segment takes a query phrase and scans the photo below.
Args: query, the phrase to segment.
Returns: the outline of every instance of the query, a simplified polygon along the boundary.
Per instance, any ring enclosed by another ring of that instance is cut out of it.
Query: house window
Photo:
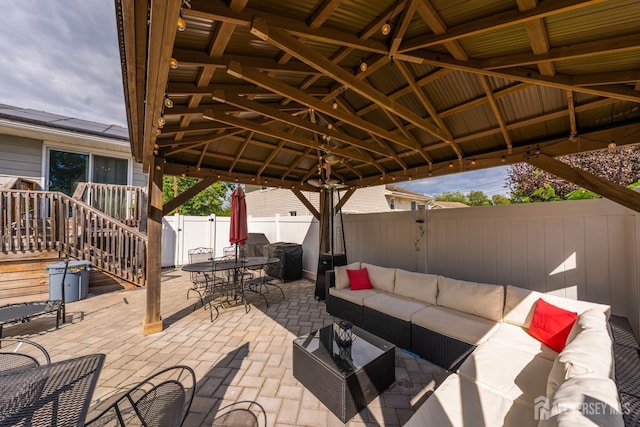
[[[418,209],[418,206],[416,201],[411,201],[411,210],[414,211]]]
[[[394,210],[395,208],[395,202],[394,198],[390,198],[389,201],[389,205],[390,209]]]
[[[297,216],[297,211],[291,211],[289,212],[290,216]]]
[[[127,159],[104,156],[86,153],[77,153],[58,150],[50,149],[48,159],[48,191],[59,191],[68,195],[72,195],[76,187],[78,182],[93,182],[97,183],[126,185],[128,182],[128,174],[129,164]]]

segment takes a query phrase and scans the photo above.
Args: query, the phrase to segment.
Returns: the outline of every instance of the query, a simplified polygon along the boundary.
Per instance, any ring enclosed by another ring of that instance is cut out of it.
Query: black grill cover
[[[277,257],[281,260],[280,265],[273,265],[267,266],[266,273],[270,276],[277,277],[283,281],[289,281],[301,279],[303,270],[302,265],[302,256],[303,252],[302,245],[293,243],[277,242],[278,243],[269,244],[266,249],[267,251],[263,256],[273,256]]]

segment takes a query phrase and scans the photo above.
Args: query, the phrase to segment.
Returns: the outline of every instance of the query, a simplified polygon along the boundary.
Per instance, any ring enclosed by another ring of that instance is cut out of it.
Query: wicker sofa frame
[[[333,271],[326,271],[326,309],[329,314],[338,318],[349,320],[358,326],[392,343],[450,371],[454,372],[477,347],[458,340],[395,318],[370,308],[361,306],[334,296],[329,293],[329,288],[335,286],[335,275]],[[609,321],[613,338],[613,348],[616,371],[616,382],[623,411],[625,427],[640,427],[640,346],[626,317],[611,315]]]

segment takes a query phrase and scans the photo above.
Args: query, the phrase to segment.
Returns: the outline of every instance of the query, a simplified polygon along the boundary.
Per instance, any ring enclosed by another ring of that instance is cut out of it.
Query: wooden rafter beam
[[[302,146],[320,149],[320,144],[312,140],[294,134],[290,134],[281,130],[273,128],[248,120],[235,117],[222,113],[209,112],[211,113],[205,113],[205,118],[216,121],[229,124],[260,134],[279,139],[283,139]],[[339,156],[350,158],[359,161],[368,163],[372,161],[371,157],[355,151],[338,148],[334,148],[331,152]]]
[[[536,167],[598,194],[606,198],[635,211],[640,213],[640,193],[627,188],[618,184],[562,162],[544,154],[530,157],[526,162]]]
[[[542,18],[537,19],[525,22],[525,26],[530,43],[534,54],[546,54],[549,50],[549,43],[546,30],[546,27]],[[550,76],[555,75],[555,67],[553,62],[544,62],[538,64],[538,68],[541,74]],[[518,7],[520,11],[532,10],[538,6],[538,0],[517,0]]]
[[[567,101],[568,111],[570,123],[570,133],[571,137],[575,137],[577,133],[577,129],[576,112],[574,96],[572,91],[566,91],[567,97]]]
[[[461,24],[457,26],[449,28],[445,33],[418,37],[412,40],[407,40],[405,44],[401,47],[400,52],[404,53],[464,38],[524,23],[531,20],[540,19],[599,3],[605,0],[592,0],[588,1],[580,0],[557,0],[552,2],[543,2],[536,8],[525,11],[517,11],[511,10],[489,16],[485,18],[479,19]]]
[[[275,72],[287,74],[319,74],[316,70],[303,63],[296,61],[281,64],[271,59],[248,56],[236,55],[222,55],[218,57],[212,57],[204,52],[192,50],[176,49],[173,53],[173,57],[178,61],[179,66],[200,67],[208,66],[214,69],[225,69],[230,60],[236,60],[260,70],[263,71]]]
[[[369,122],[352,114],[345,112],[340,109],[333,109],[330,105],[315,98],[297,89],[250,68],[242,67],[238,62],[230,62],[227,72],[233,76],[263,87],[273,92],[292,99],[307,107],[323,113],[336,119],[361,129],[366,132],[373,133],[406,148],[417,151],[421,150],[422,147],[409,140]]]
[[[510,153],[512,149],[512,143],[511,138],[508,132],[503,116],[495,99],[491,88],[488,81],[485,76],[479,76],[482,85],[488,100],[498,123],[509,152]]]
[[[457,114],[463,111],[489,102],[487,97],[485,96],[474,99],[439,112],[440,117],[446,117]],[[517,92],[526,89],[532,85],[528,83],[516,83],[516,84],[503,88],[494,92],[494,98],[497,99]]]
[[[524,82],[542,86],[565,90],[570,90],[602,97],[608,97],[626,101],[636,102],[640,102],[640,94],[632,89],[625,87],[589,87],[576,85],[573,77],[559,74],[552,76],[545,76],[530,69],[523,69],[517,68],[502,70],[489,70],[481,68],[476,60],[471,59],[465,62],[456,60],[448,55],[435,53],[428,51],[420,51],[420,55],[424,63],[430,64],[435,66],[449,68],[458,71],[481,75],[497,77],[510,80]]]
[[[534,50],[534,56],[529,53],[523,53],[507,55],[481,60],[479,65],[483,68],[494,69],[518,67],[536,64],[550,63],[554,61],[568,60],[591,57],[634,50],[640,50],[640,35],[636,34],[629,34],[631,35],[620,36],[564,46],[549,48],[545,53],[541,50],[537,54]]]
[[[239,146],[237,152],[236,150],[235,156],[229,168],[229,172],[232,172],[240,159],[242,155],[248,146],[253,137],[255,133],[253,132],[249,132],[248,134],[241,145]]]
[[[292,188],[291,190],[293,193],[303,204],[318,221],[320,220],[320,214],[313,204],[308,200],[300,190],[296,188]]]
[[[207,177],[198,182],[191,187],[180,194],[163,205],[163,215],[167,215],[173,210],[204,190],[217,181],[214,177]]]
[[[325,136],[329,135],[334,139],[339,140],[356,147],[385,156],[390,156],[394,154],[392,150],[388,150],[362,143],[360,139],[352,137],[335,129],[330,129],[295,116],[281,112],[276,109],[265,106],[257,102],[248,100],[246,98],[216,90],[213,95],[213,99],[219,102],[226,103],[251,111],[255,112],[264,116],[293,126],[314,133]]]
[[[348,46],[363,51],[381,54],[386,54],[388,50],[384,43],[375,41],[362,42],[356,35],[328,28],[312,29],[306,23],[299,20],[288,18],[258,10],[248,8],[238,12],[231,11],[222,0],[191,0],[192,9],[184,12],[185,14],[221,22],[227,22],[243,27],[250,27],[255,17],[260,17],[278,27],[285,28],[288,33],[306,40],[312,40],[332,44],[336,46]]]
[[[307,148],[304,153],[300,154],[296,159],[284,173],[282,178],[285,178],[294,171],[303,160],[307,157],[308,157],[312,150],[312,148]]]
[[[396,55],[404,37],[407,30],[415,13],[417,8],[418,0],[409,0],[409,4],[402,13],[399,24],[394,27],[389,50],[389,55],[392,56]]]
[[[292,55],[301,61],[324,73],[349,89],[377,104],[382,108],[387,109],[411,123],[412,123],[439,139],[447,141],[447,136],[439,129],[402,105],[390,99],[367,83],[354,79],[353,75],[316,52],[308,48],[279,28],[270,26],[263,19],[255,19],[250,31],[255,36]]]
[[[336,204],[335,208],[335,212],[338,213],[340,212],[342,208],[348,201],[353,195],[355,193],[356,189],[355,187],[350,187],[340,199],[340,201]]]
[[[419,2],[417,9],[417,11],[422,18],[432,30],[434,34],[445,34],[448,28],[438,13],[429,0],[424,0]],[[454,58],[464,61],[468,60],[469,58],[459,41],[454,40],[445,42],[444,45]]]
[[[174,82],[168,84],[167,92],[169,96],[174,95],[189,95],[196,94],[211,95],[215,89],[222,90],[240,95],[271,95],[272,93],[262,88],[257,87],[253,85],[223,84],[219,83],[205,87],[199,87],[196,85],[189,83],[178,83]],[[326,96],[330,91],[325,87],[309,86],[303,89],[308,95],[315,96]],[[225,66],[228,66],[228,62]]]

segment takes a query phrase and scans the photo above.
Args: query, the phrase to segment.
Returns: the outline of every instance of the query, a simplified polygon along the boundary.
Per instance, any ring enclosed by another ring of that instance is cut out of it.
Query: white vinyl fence
[[[600,199],[520,205],[349,215],[343,216],[348,260],[367,262],[384,266],[443,275],[469,281],[514,285],[539,291],[612,305],[613,313],[628,317],[637,333],[640,328],[640,253],[640,214],[609,201]],[[163,239],[163,266],[182,265],[187,262],[187,249],[199,246],[213,247],[219,256],[223,247],[228,246],[229,217],[165,217]],[[264,233],[271,243],[282,241],[302,244],[304,276],[315,278],[318,260],[318,222],[311,217],[288,217],[248,218],[249,232]]]

